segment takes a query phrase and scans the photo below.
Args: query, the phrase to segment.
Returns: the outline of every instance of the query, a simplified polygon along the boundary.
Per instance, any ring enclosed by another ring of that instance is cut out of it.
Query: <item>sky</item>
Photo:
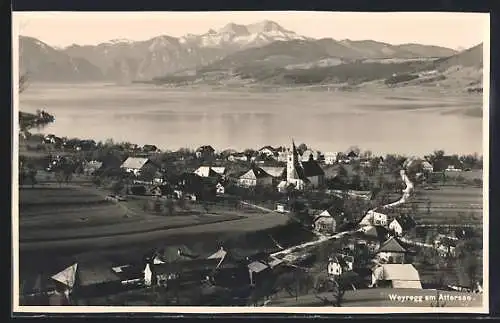
[[[242,24],[249,24],[265,20],[274,21],[287,29],[308,37],[360,40],[369,39],[393,44],[414,43],[442,46],[455,49],[469,48],[484,41],[489,29],[489,15],[480,13],[369,13],[347,12],[114,12],[13,12],[13,24],[21,35],[34,37],[52,46],[63,47],[74,44],[91,45],[115,39],[146,40],[159,35],[166,35],[178,37],[188,34],[202,34],[212,28],[216,30],[231,22]]]

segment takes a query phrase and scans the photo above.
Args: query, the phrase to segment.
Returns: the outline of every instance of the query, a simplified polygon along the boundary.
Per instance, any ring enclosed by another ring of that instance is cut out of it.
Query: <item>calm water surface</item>
[[[192,148],[205,144],[210,144],[219,150],[231,147],[236,149],[259,148],[264,145],[288,145],[293,137],[297,143],[303,142],[316,149],[327,151],[342,151],[353,145],[379,153],[391,152],[422,155],[439,148],[451,153],[482,153],[482,119],[451,112],[466,107],[481,107],[481,97],[457,97],[379,93],[311,92],[304,91],[272,93],[244,92],[240,90],[178,89],[168,89],[145,85],[120,86],[97,84],[75,85],[32,84],[20,97],[20,109],[29,113],[43,108],[56,116],[56,122],[43,131],[61,136],[100,139],[112,138],[116,141],[128,141],[139,144],[155,144],[163,149]]]

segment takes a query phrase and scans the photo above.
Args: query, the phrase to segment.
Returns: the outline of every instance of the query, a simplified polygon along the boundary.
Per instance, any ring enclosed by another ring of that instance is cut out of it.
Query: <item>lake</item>
[[[247,148],[257,149],[265,145],[289,145],[293,137],[297,144],[304,143],[313,148],[325,151],[344,151],[354,144],[363,150],[368,149],[375,153],[396,153],[416,155],[423,155],[438,149],[443,149],[448,153],[482,153],[482,118],[465,115],[462,110],[482,107],[482,98],[477,95],[447,95],[402,89],[358,92],[278,91],[280,92],[199,88],[165,88],[148,85],[76,84],[46,84],[32,83],[20,96],[20,110],[28,112],[45,109],[56,117],[56,122],[42,131],[60,136],[105,140],[110,137],[115,141],[127,141],[138,144],[154,144],[163,149],[175,150],[181,147],[195,148],[201,145],[210,144],[217,150],[232,148],[240,150]]]

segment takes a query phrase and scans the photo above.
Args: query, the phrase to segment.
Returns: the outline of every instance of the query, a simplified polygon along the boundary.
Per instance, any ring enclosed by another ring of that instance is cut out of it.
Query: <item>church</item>
[[[280,182],[280,186],[293,184],[297,190],[302,190],[306,187],[317,188],[323,184],[324,182],[325,173],[316,160],[311,155],[308,161],[302,161],[299,155],[295,144],[292,139],[292,146],[291,150],[289,149],[287,158],[286,181]]]

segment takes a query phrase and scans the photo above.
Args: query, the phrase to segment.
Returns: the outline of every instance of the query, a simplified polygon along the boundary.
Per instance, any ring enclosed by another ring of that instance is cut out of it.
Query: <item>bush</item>
[[[132,186],[130,189],[132,194],[135,195],[145,195],[146,193],[146,187],[141,185],[137,186]]]

